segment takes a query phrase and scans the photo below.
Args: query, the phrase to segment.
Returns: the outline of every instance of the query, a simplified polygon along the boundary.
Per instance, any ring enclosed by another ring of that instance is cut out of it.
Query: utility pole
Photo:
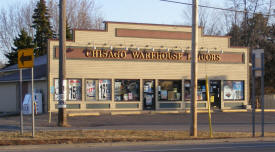
[[[64,93],[66,88],[63,87],[64,80],[66,80],[66,37],[66,0],[59,0],[59,94],[58,113],[58,126],[65,127],[69,124],[67,124],[67,119],[66,104],[65,102],[66,98]]]
[[[192,11],[192,47],[191,72],[191,109],[190,114],[191,112],[191,119],[190,136],[197,137],[197,57],[198,55],[197,51],[198,33],[198,27],[197,23],[198,19],[198,13],[197,15],[198,9],[198,5],[197,0],[193,0]]]

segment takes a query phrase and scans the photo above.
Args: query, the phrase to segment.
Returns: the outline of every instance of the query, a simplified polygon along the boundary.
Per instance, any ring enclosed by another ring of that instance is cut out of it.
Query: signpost
[[[261,136],[264,137],[264,50],[262,49],[255,49],[257,50],[253,50],[252,57],[252,104],[252,136],[255,137],[255,78],[257,77],[261,77],[261,132],[262,132]]]
[[[23,134],[23,117],[22,104],[23,99],[22,88],[22,69],[25,68],[32,68],[32,87],[32,134],[33,138],[35,136],[34,127],[34,101],[33,84],[33,68],[34,56],[33,49],[31,48],[27,49],[18,50],[18,67],[20,70],[20,119],[21,117],[20,122],[21,134]]]

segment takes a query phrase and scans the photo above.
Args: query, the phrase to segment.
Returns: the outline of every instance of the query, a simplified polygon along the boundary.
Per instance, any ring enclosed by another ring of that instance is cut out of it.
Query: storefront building
[[[105,22],[105,30],[74,30],[74,41],[67,41],[66,82],[64,86],[66,91],[65,95],[66,99],[67,109],[73,111],[91,110],[96,111],[103,110],[107,111],[124,110],[186,110],[190,109],[191,49],[191,27],[187,26],[181,26],[112,22]],[[198,50],[198,109],[207,109],[206,92],[206,75],[209,80],[211,106],[220,109],[230,109],[243,108],[248,104],[249,94],[248,52],[247,48],[236,48],[230,47],[230,37],[218,36],[209,36],[203,35],[203,29],[199,27]],[[49,111],[53,112],[57,111],[58,89],[58,66],[59,62],[58,41],[54,40],[50,40],[48,44],[48,107]]]

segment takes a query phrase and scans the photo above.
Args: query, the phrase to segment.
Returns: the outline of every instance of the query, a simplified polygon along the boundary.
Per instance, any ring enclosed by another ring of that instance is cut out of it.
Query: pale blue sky
[[[105,21],[109,21],[132,22],[142,23],[165,24],[184,24],[184,19],[188,21],[192,19],[186,19],[183,14],[183,10],[186,9],[185,5],[174,4],[172,3],[163,2],[159,0],[95,0],[98,7],[100,7],[100,11]],[[10,6],[21,5],[31,0],[0,0],[0,8],[4,8]],[[199,0],[199,4],[203,3],[205,5],[209,5],[219,7],[223,7],[226,0]],[[181,2],[192,3],[192,0],[175,0]],[[5,59],[0,51],[0,60]],[[186,10],[191,12],[191,7],[190,9]],[[58,2],[60,0],[55,0]]]
[[[148,23],[165,24],[182,24],[183,17],[182,12],[185,5],[174,4],[160,1],[158,0],[95,0],[97,5],[100,6],[100,10],[105,20],[110,21],[134,22]],[[30,0],[0,0],[0,7],[7,7],[5,6],[20,4]],[[222,8],[225,0],[200,0],[198,1],[203,3],[210,2],[209,5],[214,5]],[[192,3],[192,0],[175,0],[182,2]],[[56,0],[57,2],[60,0]]]

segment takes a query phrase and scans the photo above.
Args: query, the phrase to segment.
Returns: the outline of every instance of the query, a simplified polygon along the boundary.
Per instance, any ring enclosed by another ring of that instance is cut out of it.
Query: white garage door
[[[5,84],[1,83],[0,86],[0,112],[15,112],[17,111],[16,96],[16,84]]]

